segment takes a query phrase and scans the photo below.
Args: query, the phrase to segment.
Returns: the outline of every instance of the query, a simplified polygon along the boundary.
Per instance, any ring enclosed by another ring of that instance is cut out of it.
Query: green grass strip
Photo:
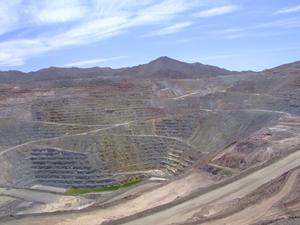
[[[143,181],[143,179],[135,179],[137,180],[130,181],[123,183],[122,183],[118,185],[109,187],[93,188],[70,188],[65,191],[65,194],[81,194],[97,192],[113,191],[117,190],[121,188],[129,187],[137,184]]]

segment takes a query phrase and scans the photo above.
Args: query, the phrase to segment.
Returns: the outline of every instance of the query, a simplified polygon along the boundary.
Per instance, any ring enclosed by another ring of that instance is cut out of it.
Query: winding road
[[[141,218],[125,223],[129,225],[154,224],[159,225],[163,225],[180,223],[184,223],[192,218],[204,205],[216,202],[225,202],[231,199],[241,198],[254,191],[261,186],[269,182],[287,172],[300,166],[300,151],[296,151],[274,163],[269,165],[246,176],[231,183],[213,190],[171,207]],[[28,216],[15,219],[6,222],[2,222],[3,225],[16,225],[21,224],[36,225],[40,224],[47,225],[75,225],[96,225],[113,220],[117,220],[126,216],[133,215],[139,212],[138,207],[131,207],[133,202],[129,201],[122,204],[105,208],[92,208],[87,211],[69,212],[57,215],[53,214],[48,214],[37,216]],[[219,222],[211,222],[210,225],[214,224],[219,225]],[[292,178],[296,176],[295,172],[291,176]],[[293,182],[294,179],[289,179],[289,182]],[[283,189],[284,193],[287,189]]]

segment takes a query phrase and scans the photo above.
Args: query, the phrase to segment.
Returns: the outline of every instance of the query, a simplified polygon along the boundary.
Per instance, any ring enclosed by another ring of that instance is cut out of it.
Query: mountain
[[[100,76],[109,76],[114,74],[114,70],[110,68],[106,67],[100,68],[102,67],[84,68],[80,68],[74,67],[70,68],[66,68],[50,67],[50,68],[38,70],[39,71],[27,73],[32,79],[37,80],[46,80],[67,79],[88,78],[92,78]]]
[[[227,75],[237,73],[214,66],[206,65],[199,63],[192,63],[192,64],[183,62],[167,57],[161,57],[157,59],[150,62],[151,63],[126,68],[116,69],[96,67],[90,68],[65,68],[51,67],[33,72],[25,73],[18,71],[14,71],[0,72],[0,82],[4,83],[17,82],[37,81],[48,80],[63,80],[67,79],[90,78],[105,76],[136,77],[134,78],[175,78],[179,79],[192,78],[199,78],[223,75]]]
[[[49,68],[43,69],[33,72],[25,73],[18,71],[8,71],[0,72],[0,81],[1,83],[24,82],[35,81],[58,80],[74,79],[89,78],[93,78],[101,76],[109,76],[114,74],[114,70],[106,67],[102,68],[98,67],[88,68],[74,68],[76,67],[68,68],[51,67]]]
[[[9,83],[15,81],[17,81],[21,79],[27,75],[28,74],[18,71],[0,71],[0,83]]]
[[[150,62],[150,63],[132,67],[128,68],[121,69],[117,75],[124,76],[128,76],[142,78],[174,78],[178,79],[191,78],[199,78],[215,76],[226,75],[237,73],[231,71],[214,66],[206,65],[199,63],[187,63],[172,59],[168,57],[162,57]]]
[[[35,81],[54,80],[81,79],[86,78],[91,78],[111,76],[141,78],[154,78],[193,79],[204,78],[236,74],[245,74],[245,72],[230,71],[219,67],[197,63],[187,63],[167,57],[161,57],[146,64],[118,69],[114,69],[107,67],[79,68],[74,67],[70,68],[64,68],[52,67],[32,72],[26,73],[18,71],[0,71],[0,83],[25,82]],[[267,70],[261,72],[268,74],[291,74],[296,72],[300,72],[300,61],[288,64],[287,64]]]
[[[286,64],[266,70],[263,72],[274,74],[289,74],[300,73],[300,61],[296,61],[296,62]]]

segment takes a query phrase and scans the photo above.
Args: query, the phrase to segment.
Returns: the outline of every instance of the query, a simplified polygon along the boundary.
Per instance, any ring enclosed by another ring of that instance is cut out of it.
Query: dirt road
[[[288,179],[288,180],[280,192],[270,198],[259,203],[249,207],[237,213],[219,220],[212,221],[207,223],[203,223],[200,225],[215,225],[219,224],[230,225],[239,225],[243,224],[244,225],[253,224],[257,222],[263,217],[264,217],[274,204],[278,202],[288,194],[289,194],[293,187],[299,174],[300,170],[298,169],[292,173]]]
[[[232,199],[240,198],[252,192],[262,185],[280,176],[284,173],[299,166],[300,166],[300,151],[297,151],[278,161],[253,173],[234,182],[211,191],[205,194],[201,195],[177,205],[153,214],[127,223],[131,225],[150,224],[162,224],[183,223],[193,217],[193,215],[201,210],[201,206],[217,201],[225,201]],[[4,224],[29,224],[35,224],[52,225],[56,224],[63,225],[98,225],[105,221],[117,219],[137,213],[145,204],[150,196],[141,196],[138,202],[134,201],[130,201],[123,204],[103,209],[92,209],[89,211],[74,213],[68,213],[57,215],[44,215],[37,217],[27,217],[1,223]],[[289,182],[294,181],[290,179]]]
[[[169,224],[183,223],[187,221],[192,218],[195,214],[201,210],[201,206],[211,203],[221,201],[225,202],[231,199],[231,200],[244,197],[252,192],[262,185],[280,176],[284,173],[299,166],[300,166],[300,151],[298,151],[268,166],[234,182],[204,194],[170,208],[136,220],[126,223],[131,225],[150,224],[164,225]],[[218,225],[221,223],[213,223]]]

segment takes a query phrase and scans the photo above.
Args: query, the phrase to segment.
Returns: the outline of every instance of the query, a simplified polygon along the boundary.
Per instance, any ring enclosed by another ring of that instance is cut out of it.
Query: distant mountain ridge
[[[156,78],[191,79],[204,78],[229,75],[233,74],[244,73],[240,72],[227,70],[219,67],[197,63],[187,63],[164,56],[156,59],[146,64],[136,66],[117,69],[114,69],[107,67],[79,68],[76,67],[68,68],[51,67],[33,72],[26,73],[18,71],[6,71],[0,72],[0,82],[4,83],[21,82],[52,80],[78,79],[85,78],[92,78],[110,76],[141,78]],[[276,73],[279,71],[300,70],[300,61],[289,64],[286,64],[263,72],[268,72]]]
[[[120,70],[117,74],[121,76],[128,76],[140,78],[174,78],[178,79],[187,78],[199,78],[215,76],[228,75],[236,72],[224,69],[214,66],[206,65],[199,63],[187,63],[183,62],[167,57],[161,57],[152,61],[147,64],[144,64],[132,67],[120,69]]]

